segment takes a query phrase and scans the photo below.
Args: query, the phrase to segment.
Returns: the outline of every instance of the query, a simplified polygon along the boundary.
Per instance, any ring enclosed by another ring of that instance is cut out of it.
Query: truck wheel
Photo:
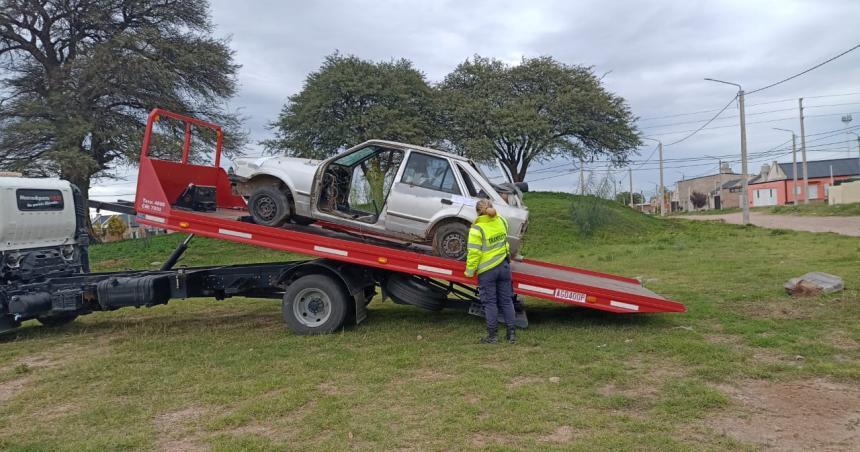
[[[433,311],[438,311],[443,309],[448,294],[443,290],[437,287],[429,285],[425,280],[411,275],[400,273],[393,273],[385,280],[385,293],[397,303],[411,305]]]
[[[290,214],[290,209],[289,200],[286,194],[278,188],[270,186],[261,186],[254,191],[249,200],[248,204],[249,210],[256,224],[276,227],[281,226],[288,221]]]
[[[459,260],[464,260],[467,254],[467,247],[469,227],[463,223],[457,222],[448,222],[437,227],[433,239],[433,254],[441,257]]]
[[[348,315],[350,298],[339,281],[325,275],[306,275],[291,283],[288,287],[284,295],[282,307],[283,319],[293,333],[300,335],[309,335],[330,333],[342,327]]]
[[[72,315],[53,316],[47,317],[49,316],[38,317],[37,319],[43,326],[50,327],[56,327],[64,325],[69,323],[73,321],[78,317],[77,314],[70,314]]]

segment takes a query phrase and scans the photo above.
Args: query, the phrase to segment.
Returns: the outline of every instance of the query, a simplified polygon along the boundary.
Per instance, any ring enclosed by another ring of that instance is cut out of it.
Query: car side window
[[[405,167],[401,182],[412,185],[453,194],[460,195],[461,193],[450,164],[446,159],[432,156],[416,152],[412,152]]]

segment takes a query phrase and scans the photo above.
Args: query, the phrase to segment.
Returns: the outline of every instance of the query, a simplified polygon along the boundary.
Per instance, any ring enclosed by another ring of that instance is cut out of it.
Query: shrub
[[[578,196],[573,199],[571,216],[574,222],[579,228],[580,232],[585,235],[591,235],[599,229],[611,223],[616,215],[615,210],[608,206],[605,200],[595,196]]]

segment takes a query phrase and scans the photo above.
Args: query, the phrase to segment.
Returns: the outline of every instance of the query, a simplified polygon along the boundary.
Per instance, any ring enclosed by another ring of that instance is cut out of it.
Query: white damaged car
[[[255,223],[268,226],[281,226],[289,222],[304,224],[316,222],[326,227],[366,236],[430,245],[435,255],[457,259],[465,258],[469,225],[476,219],[475,204],[479,198],[491,198],[498,212],[508,220],[511,252],[516,257],[528,224],[528,211],[522,200],[522,193],[528,189],[526,183],[512,183],[498,167],[494,173],[496,183],[491,182],[479,166],[466,158],[433,149],[388,141],[370,140],[324,161],[285,157],[272,157],[237,159],[231,177],[235,191],[247,200],[249,211]]]

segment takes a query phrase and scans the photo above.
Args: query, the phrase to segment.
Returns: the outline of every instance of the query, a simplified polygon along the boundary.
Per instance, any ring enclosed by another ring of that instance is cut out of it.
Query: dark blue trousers
[[[498,313],[501,311],[505,320],[506,325],[513,327],[515,320],[515,312],[513,303],[512,280],[510,265],[509,260],[505,259],[502,263],[478,276],[479,295],[483,308],[488,329],[498,329]]]

